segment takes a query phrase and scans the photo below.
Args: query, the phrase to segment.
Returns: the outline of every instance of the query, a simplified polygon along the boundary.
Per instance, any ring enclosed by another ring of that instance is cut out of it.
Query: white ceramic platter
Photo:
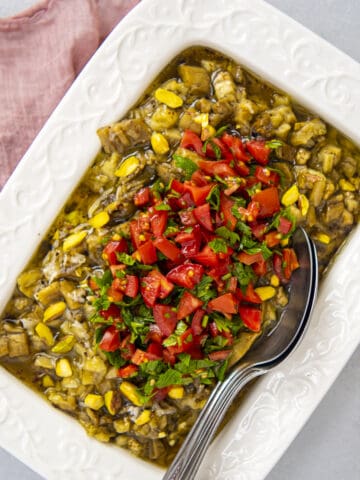
[[[144,0],[114,31],[94,56],[66,95],[30,148],[2,192],[0,198],[0,303],[4,306],[14,286],[16,277],[25,266],[47,229],[91,162],[99,148],[96,129],[123,116],[157,74],[178,53],[190,45],[203,45],[213,47],[232,57],[289,94],[360,144],[360,65],[272,7],[260,0]],[[323,284],[310,328],[301,346],[285,363],[259,381],[241,405],[236,415],[212,445],[198,479],[207,480],[262,480],[288,446],[324,395],[360,341],[360,229],[356,230],[338,258]],[[44,400],[1,369],[0,374],[0,445],[48,479],[125,480],[136,478],[159,480],[163,474],[160,469],[135,458],[122,449],[102,444],[89,438],[77,422],[48,405]]]

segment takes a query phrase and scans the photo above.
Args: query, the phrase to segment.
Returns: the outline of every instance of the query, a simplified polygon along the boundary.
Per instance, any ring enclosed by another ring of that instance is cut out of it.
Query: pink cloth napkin
[[[102,41],[113,28],[140,0],[42,0],[31,8],[16,16],[0,20],[0,190],[8,177],[70,85]]]

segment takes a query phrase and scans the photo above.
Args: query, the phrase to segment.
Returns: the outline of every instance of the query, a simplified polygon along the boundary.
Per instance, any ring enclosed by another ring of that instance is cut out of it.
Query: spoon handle
[[[216,386],[182,446],[162,480],[190,480],[194,479],[209,445],[226,413],[236,396],[240,391],[249,381],[258,376],[267,373],[265,369],[254,368],[245,365],[243,369],[237,369],[233,371],[227,379]]]

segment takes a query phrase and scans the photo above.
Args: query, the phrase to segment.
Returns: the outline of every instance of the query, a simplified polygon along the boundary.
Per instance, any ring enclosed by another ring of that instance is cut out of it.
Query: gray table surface
[[[317,480],[321,478],[328,480],[360,480],[360,347],[359,347],[328,393],[303,429],[275,467],[265,480]],[[267,1],[321,36],[360,62],[360,0],[268,0]],[[0,449],[0,480],[41,480],[40,476],[36,474],[2,449]],[[9,16],[35,3],[34,0],[0,0],[0,17]]]

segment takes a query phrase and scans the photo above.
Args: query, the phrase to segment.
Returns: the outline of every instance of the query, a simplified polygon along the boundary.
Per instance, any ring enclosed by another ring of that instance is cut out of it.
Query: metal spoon
[[[293,246],[296,251],[300,267],[292,273],[289,302],[275,329],[265,335],[261,336],[248,353],[230,369],[226,378],[223,382],[217,384],[174,460],[162,480],[193,480],[197,472],[208,447],[228,409],[239,392],[248,382],[256,377],[264,374],[284,360],[294,349],[299,343],[304,333],[316,298],[318,282],[318,267],[315,246],[304,230],[300,227],[293,235]]]

